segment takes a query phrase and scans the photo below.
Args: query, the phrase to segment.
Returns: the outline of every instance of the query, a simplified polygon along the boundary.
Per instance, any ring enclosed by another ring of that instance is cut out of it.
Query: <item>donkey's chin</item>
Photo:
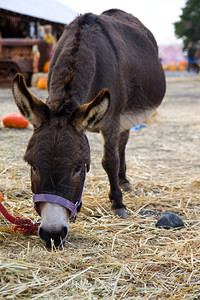
[[[48,231],[42,227],[40,225],[39,231],[39,235],[41,239],[43,244],[48,248],[52,248],[57,247],[63,248],[64,245],[66,240],[69,228],[68,226],[64,226],[60,231]]]
[[[39,230],[39,235],[44,245],[48,248],[59,247],[57,246],[63,247],[68,234],[69,228],[69,222],[70,214],[68,210],[62,206],[57,204],[51,203],[41,203],[40,209],[42,221]]]
[[[66,235],[63,239],[60,233],[44,233],[44,230],[40,228],[39,231],[39,235],[41,239],[43,244],[44,244],[46,248],[51,249],[53,249],[59,247],[62,249],[64,247],[66,239],[67,236]]]

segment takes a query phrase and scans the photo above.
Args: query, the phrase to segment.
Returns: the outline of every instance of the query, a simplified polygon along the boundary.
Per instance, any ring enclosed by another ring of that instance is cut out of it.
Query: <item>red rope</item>
[[[13,229],[15,233],[17,232],[19,233],[27,236],[32,235],[37,235],[38,231],[38,226],[35,224],[29,219],[22,218],[16,217],[13,216],[9,214],[5,207],[4,207],[2,203],[0,203],[0,211],[8,221],[16,225]]]

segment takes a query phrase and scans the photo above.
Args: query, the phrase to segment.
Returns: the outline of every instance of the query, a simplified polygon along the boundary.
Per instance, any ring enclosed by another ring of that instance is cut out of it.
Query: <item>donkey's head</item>
[[[80,201],[86,173],[89,169],[90,159],[89,146],[84,130],[93,128],[101,121],[107,111],[110,101],[110,94],[108,90],[104,89],[98,94],[94,100],[89,103],[77,107],[71,112],[58,112],[52,109],[46,104],[30,93],[27,88],[23,75],[17,74],[13,81],[13,93],[15,101],[20,111],[23,115],[33,126],[33,134],[28,144],[27,150],[24,158],[31,168],[31,181],[33,196],[35,207],[42,219],[39,230],[39,234],[47,247],[51,247],[51,240],[54,240],[55,247],[64,242],[68,233],[70,217],[74,217]]]

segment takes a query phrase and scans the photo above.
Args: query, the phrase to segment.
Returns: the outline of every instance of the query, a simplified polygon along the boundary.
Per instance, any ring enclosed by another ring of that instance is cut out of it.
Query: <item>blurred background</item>
[[[105,10],[112,8],[118,8],[133,14],[142,21],[144,25],[150,29],[155,37],[159,48],[159,58],[167,75],[172,74],[197,74],[199,71],[200,47],[200,0],[163,0],[117,1],[101,1],[97,3],[91,0],[82,1],[78,0],[71,1],[65,0],[0,0],[0,86],[10,86],[13,76],[17,72],[22,72],[27,80],[28,85],[36,85],[41,76],[46,77],[50,60],[57,42],[62,34],[66,25],[79,15],[88,12],[99,14]]]

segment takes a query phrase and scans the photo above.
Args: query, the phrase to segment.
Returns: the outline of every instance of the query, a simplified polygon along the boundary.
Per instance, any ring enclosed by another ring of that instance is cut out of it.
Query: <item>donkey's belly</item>
[[[145,121],[155,110],[156,109],[150,109],[148,110],[136,113],[130,112],[125,112],[125,113],[120,115],[120,130],[121,132],[139,124]]]

